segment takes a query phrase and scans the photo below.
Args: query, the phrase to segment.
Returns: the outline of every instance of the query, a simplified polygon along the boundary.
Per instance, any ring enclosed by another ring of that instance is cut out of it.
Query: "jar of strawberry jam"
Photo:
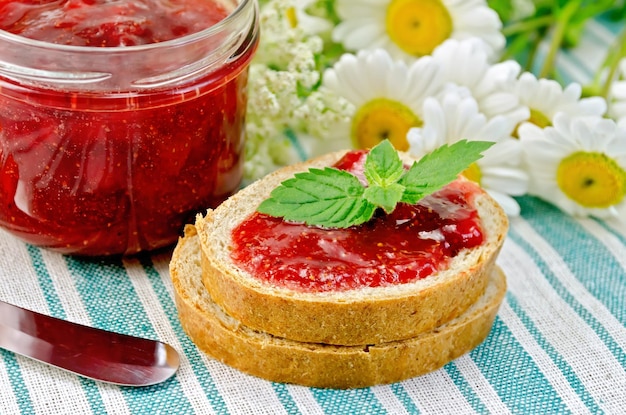
[[[0,226],[29,243],[70,254],[95,256],[138,253],[175,243],[182,228],[198,211],[217,205],[238,188],[242,176],[247,70],[258,40],[257,3],[253,0],[0,0]]]

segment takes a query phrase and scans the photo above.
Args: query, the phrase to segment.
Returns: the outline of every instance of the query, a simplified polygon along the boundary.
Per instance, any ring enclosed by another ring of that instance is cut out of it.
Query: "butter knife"
[[[179,364],[179,355],[170,345],[161,342],[103,330],[52,317],[0,301],[0,348],[37,360],[93,380],[125,386],[147,386],[165,381],[177,371]]]

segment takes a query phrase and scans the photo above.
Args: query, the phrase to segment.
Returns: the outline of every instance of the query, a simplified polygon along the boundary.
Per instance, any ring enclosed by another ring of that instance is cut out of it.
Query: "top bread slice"
[[[203,277],[203,283],[214,301],[230,315],[248,327],[280,337],[303,342],[343,345],[376,344],[410,338],[431,330],[461,315],[484,293],[488,279],[508,229],[507,217],[497,203],[477,186],[473,203],[478,212],[484,235],[484,243],[477,247],[463,250],[451,260],[446,269],[414,282],[382,287],[370,287],[338,292],[303,292],[273,285],[256,278],[240,268],[231,259],[231,231],[248,217],[275,187],[298,172],[333,165],[344,155],[344,151],[329,154],[278,170],[244,188],[204,216],[198,215],[196,225],[201,245]],[[412,163],[413,159],[403,152],[401,156],[406,163]]]

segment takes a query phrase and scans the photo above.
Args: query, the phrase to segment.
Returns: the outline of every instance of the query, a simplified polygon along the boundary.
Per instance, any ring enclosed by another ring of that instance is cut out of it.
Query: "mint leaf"
[[[451,145],[443,145],[414,163],[406,174],[398,182],[406,188],[401,201],[413,204],[418,202],[421,198],[438,190],[452,181],[473,163],[482,157],[481,153],[491,147],[495,142],[461,140]]]
[[[401,199],[404,192],[404,187],[397,182],[402,177],[405,172],[402,161],[393,146],[388,140],[385,140],[370,150],[364,164],[364,173],[369,185],[365,191],[363,196],[371,203],[382,208],[388,213],[392,212],[397,204]]]
[[[403,164],[397,152],[388,140],[384,140],[379,144],[371,149],[366,159],[364,167],[365,167],[364,174],[370,186],[378,185],[384,187],[391,184],[397,183],[404,173],[404,169]]]
[[[311,169],[306,172],[298,173],[291,179],[285,181],[271,192],[270,197],[261,203],[257,209],[261,213],[284,218],[289,221],[302,222],[308,225],[315,225],[342,228],[366,222],[371,218],[377,207],[362,197],[365,189],[357,178],[348,172],[328,167],[323,169]]]
[[[363,195],[365,199],[374,205],[382,207],[387,213],[391,213],[395,208],[398,202],[400,202],[403,196],[405,189],[405,187],[397,183],[392,184],[384,187],[376,185],[366,188]]]
[[[473,141],[462,140],[451,145],[444,145],[416,162],[406,171],[401,159],[389,141],[385,140],[370,150],[364,164],[364,174],[369,186],[364,186],[354,174],[334,168],[315,169],[295,174],[293,178],[284,181],[270,193],[270,197],[261,203],[257,210],[261,213],[284,218],[285,220],[332,228],[343,228],[361,224],[371,219],[376,209],[381,208],[388,213],[392,212],[399,202],[415,204],[425,196],[438,190],[457,178],[460,173],[481,157],[481,153],[493,145],[493,142]]]

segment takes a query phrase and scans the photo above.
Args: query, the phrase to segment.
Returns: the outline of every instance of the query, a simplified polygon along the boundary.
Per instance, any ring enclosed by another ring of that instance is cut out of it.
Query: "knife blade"
[[[162,342],[104,330],[53,317],[0,301],[0,347],[10,351],[94,380],[126,386],[149,386],[165,381],[177,371],[180,361],[178,353],[169,345]]]

